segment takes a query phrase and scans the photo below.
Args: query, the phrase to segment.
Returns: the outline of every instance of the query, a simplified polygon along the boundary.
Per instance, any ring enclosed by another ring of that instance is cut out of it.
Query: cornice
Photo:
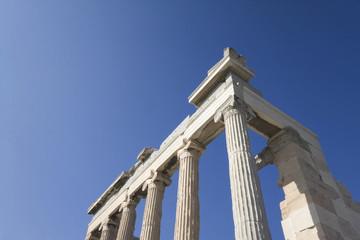
[[[189,97],[189,102],[193,104],[198,108],[202,103],[209,95],[221,82],[225,80],[226,76],[231,73],[248,83],[253,76],[254,78],[254,71],[246,65],[246,58],[237,54],[237,52],[231,48],[226,48],[224,51],[224,57],[208,71],[208,75],[205,79],[194,91]]]
[[[157,149],[149,147],[145,147],[139,154],[137,158],[137,160],[141,162],[145,162],[151,155],[154,151],[157,151]]]
[[[120,175],[109,187],[94,203],[90,206],[88,210],[88,214],[92,214],[93,215],[105,204],[107,200],[122,188],[130,177],[130,175],[128,172],[124,171],[120,174]]]

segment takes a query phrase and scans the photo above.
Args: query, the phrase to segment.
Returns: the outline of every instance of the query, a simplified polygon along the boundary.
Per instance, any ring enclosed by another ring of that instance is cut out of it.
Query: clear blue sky
[[[187,98],[206,76],[206,71],[221,59],[223,49],[229,45],[248,58],[248,65],[255,70],[256,76],[250,83],[264,93],[264,98],[319,135],[321,144],[333,175],[348,186],[355,199],[360,200],[359,176],[360,68],[360,0],[279,1],[177,1],[67,0],[0,0],[0,240],[39,240],[84,239],[91,216],[87,215],[87,209],[103,192],[123,170],[128,170],[136,161],[137,154],[146,146],[158,148],[161,143],[184,118],[195,111],[195,107],[187,102]],[[223,134],[208,147],[200,162],[201,240],[234,239],[225,138]],[[259,171],[273,240],[283,239],[280,222],[279,202],[283,199],[283,192],[277,185],[277,170],[273,165]],[[174,174],[172,185],[166,189],[162,226],[162,240],[173,239],[178,174]],[[267,143],[264,139],[252,133],[253,153],[257,154]],[[143,199],[138,207],[138,216],[135,235],[139,236],[144,204]]]

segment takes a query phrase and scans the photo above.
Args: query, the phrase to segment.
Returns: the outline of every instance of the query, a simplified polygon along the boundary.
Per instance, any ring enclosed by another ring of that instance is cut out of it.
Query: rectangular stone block
[[[302,231],[308,228],[310,228],[314,226],[316,224],[314,220],[318,220],[313,218],[316,218],[316,216],[312,216],[315,214],[310,210],[309,206],[306,205],[306,206],[294,211],[289,214],[289,218],[291,219],[291,223],[293,227],[294,232],[297,233]]]
[[[300,194],[293,194],[287,195],[283,204],[283,207],[281,207],[281,211],[284,218],[285,218],[289,215],[288,214],[299,209],[312,203],[316,204],[316,205],[320,206],[328,211],[333,213],[336,214],[336,211],[333,205],[331,198],[313,188],[312,188],[307,191],[307,192]]]
[[[344,238],[342,238],[340,233],[334,230],[323,224],[316,224],[316,225],[310,228],[304,230],[298,233],[296,233],[296,240],[344,240]]]
[[[274,158],[274,165],[278,166],[282,165],[280,163],[284,161],[286,161],[294,157],[307,157],[311,154],[310,153],[306,151],[295,143],[289,143],[288,145],[275,153]]]
[[[289,219],[282,220],[281,223],[285,239],[288,240],[294,240],[296,239],[296,235],[294,230],[292,226],[291,219],[287,218]]]
[[[359,234],[356,232],[352,224],[344,219],[340,217],[339,218],[339,222],[342,232],[344,235],[344,236],[354,240],[359,240],[360,238]]]

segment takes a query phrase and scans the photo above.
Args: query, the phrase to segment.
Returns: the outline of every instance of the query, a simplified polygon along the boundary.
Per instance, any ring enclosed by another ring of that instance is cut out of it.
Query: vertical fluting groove
[[[87,235],[85,239],[86,240],[98,240],[99,238],[92,233],[91,233],[87,234]]]
[[[236,240],[266,240],[271,239],[270,233],[268,227],[262,195],[260,187],[258,174],[255,166],[255,162],[251,153],[251,149],[247,126],[246,112],[241,107],[237,108],[233,107],[225,110],[224,115],[226,138],[229,160],[229,170],[231,189],[235,230],[235,236]]]
[[[109,240],[110,234],[109,230],[102,230],[100,240]]]
[[[136,215],[135,206],[134,204],[129,204],[123,208],[123,210],[119,228],[117,238],[115,239],[120,240],[132,240],[133,238],[133,234],[135,226]]]
[[[149,184],[148,191],[143,220],[142,230],[141,231],[140,240],[160,240],[160,229],[162,210],[162,202],[164,195],[165,187],[164,182],[158,181],[154,181]]]
[[[113,240],[114,238],[114,236],[115,226],[108,224],[109,225],[104,225],[102,231],[101,230],[101,235],[100,240]]]
[[[113,219],[109,217],[102,223],[102,224],[100,228],[101,230],[101,234],[99,240],[113,240],[116,238],[116,234],[118,229],[119,222],[117,222]]]
[[[199,238],[200,217],[199,214],[199,199],[198,195],[199,187],[199,174],[198,170],[200,153],[195,149],[184,150],[179,156],[180,165],[179,170],[178,195],[175,227],[174,240],[198,240]]]

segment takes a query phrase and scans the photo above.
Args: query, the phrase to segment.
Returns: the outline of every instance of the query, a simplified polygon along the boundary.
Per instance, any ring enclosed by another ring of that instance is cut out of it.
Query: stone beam
[[[268,102],[260,96],[250,89],[245,86],[244,89],[244,100],[247,105],[251,107],[256,114],[262,119],[270,124],[274,125],[280,129],[282,129],[288,126],[294,128],[306,142],[310,144],[317,149],[321,151],[321,148],[318,140],[318,136],[310,130],[302,125],[286,114]],[[269,137],[262,133],[266,130],[252,128],[251,124],[249,124],[251,129],[267,138]]]

